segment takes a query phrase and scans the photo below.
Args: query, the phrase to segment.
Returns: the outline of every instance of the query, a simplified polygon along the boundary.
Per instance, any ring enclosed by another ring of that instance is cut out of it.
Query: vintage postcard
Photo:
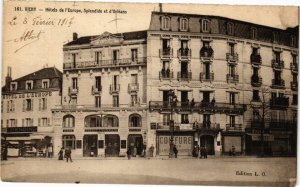
[[[30,1],[6,1],[3,8],[3,47],[1,121],[1,181],[9,182],[131,184],[254,186],[294,186],[296,182],[299,40],[299,9],[295,6],[241,6],[186,4],[82,2]]]

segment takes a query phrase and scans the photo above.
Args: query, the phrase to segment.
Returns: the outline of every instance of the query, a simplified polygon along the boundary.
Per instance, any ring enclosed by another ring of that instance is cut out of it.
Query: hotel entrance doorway
[[[215,154],[214,149],[214,137],[210,135],[204,135],[200,137],[200,146],[202,147],[206,147],[207,153],[209,155],[213,155]]]
[[[96,157],[98,153],[97,149],[98,145],[97,147],[97,142],[98,138],[97,135],[84,135],[83,140],[83,156],[86,157]]]
[[[108,157],[117,157],[119,156],[120,148],[120,139],[119,135],[113,134],[109,135],[105,135],[105,147],[106,145],[105,152],[105,156]]]

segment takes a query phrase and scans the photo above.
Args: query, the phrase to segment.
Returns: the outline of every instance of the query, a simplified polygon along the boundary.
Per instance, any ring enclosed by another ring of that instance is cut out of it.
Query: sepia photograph
[[[299,36],[299,6],[200,4],[176,3],[157,3],[62,1],[3,1],[2,39],[1,120],[1,183],[43,183],[155,185],[254,186],[268,186],[291,187],[296,186],[297,170],[297,139]]]

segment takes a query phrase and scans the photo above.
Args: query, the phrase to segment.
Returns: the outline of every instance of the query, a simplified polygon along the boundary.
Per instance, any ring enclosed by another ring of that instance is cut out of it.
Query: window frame
[[[180,18],[179,21],[179,30],[182,31],[188,31],[189,27],[189,23],[188,25],[189,21],[188,18]]]
[[[169,30],[170,28],[171,22],[171,18],[167,16],[162,16],[161,19],[161,29],[164,30]]]

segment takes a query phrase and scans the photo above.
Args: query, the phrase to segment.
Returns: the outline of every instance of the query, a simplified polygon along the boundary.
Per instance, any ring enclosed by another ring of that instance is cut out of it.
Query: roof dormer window
[[[227,25],[227,34],[230,35],[234,35],[234,27],[233,23],[229,22]]]
[[[209,32],[209,28],[208,23],[209,25],[209,20],[205,19],[204,18],[201,22],[201,31],[204,32]]]
[[[11,82],[10,85],[10,91],[16,91],[17,89],[17,82]]]
[[[257,29],[253,27],[252,29],[251,27],[251,39],[257,39]]]
[[[161,29],[164,30],[169,30],[170,28],[170,17],[163,16],[161,20]]]
[[[188,29],[188,19],[186,18],[180,18],[180,31],[187,31]]]
[[[278,43],[279,39],[279,34],[277,32],[273,32],[273,41],[274,43]]]
[[[49,88],[49,79],[43,79],[42,82],[42,88],[45,89]]]
[[[32,90],[33,88],[33,81],[26,81],[26,90]]]
[[[290,45],[293,47],[297,46],[294,44],[296,44],[295,40],[295,36],[293,35],[291,35],[290,40]]]

